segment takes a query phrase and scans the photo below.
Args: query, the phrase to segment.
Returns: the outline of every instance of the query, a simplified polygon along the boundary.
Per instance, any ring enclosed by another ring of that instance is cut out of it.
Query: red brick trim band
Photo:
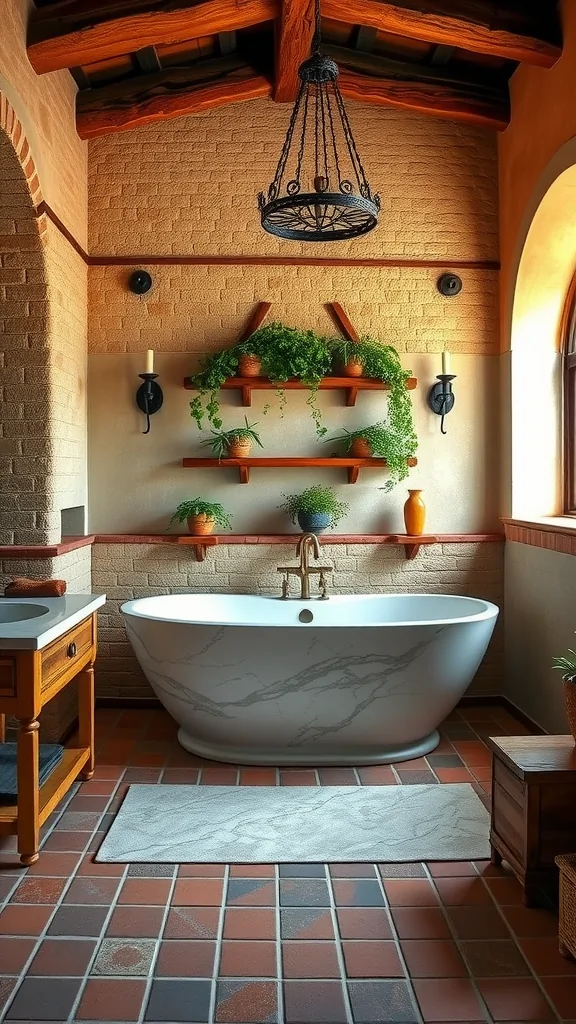
[[[43,198],[34,160],[31,154],[30,147],[25,135],[24,129],[13,107],[4,93],[0,92],[0,129],[5,132],[13,146],[24,173],[33,203],[37,208],[42,203]],[[40,230],[42,234],[42,224]]]
[[[546,523],[531,523],[527,521],[511,519],[503,519],[506,540],[567,554],[576,555],[576,517],[573,528],[562,524]]]
[[[83,537],[68,538],[57,545],[30,545],[0,546],[0,558],[11,559],[30,559],[55,557],[78,548],[94,544],[178,544],[179,535],[150,535],[120,534],[118,535],[91,535]],[[280,535],[219,535],[219,543],[236,545],[275,544],[288,544],[296,542],[300,534],[292,533]],[[393,542],[400,535],[336,535],[324,537],[320,540],[330,544],[380,544]],[[493,533],[491,534],[457,534],[435,535],[436,543],[491,543],[504,541],[504,534]]]

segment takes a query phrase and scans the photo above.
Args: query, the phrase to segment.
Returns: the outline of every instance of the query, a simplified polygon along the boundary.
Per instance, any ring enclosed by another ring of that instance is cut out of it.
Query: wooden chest
[[[490,738],[488,744],[493,754],[492,810],[490,839],[493,863],[498,864],[504,859],[509,863],[524,888],[524,901],[527,906],[537,906],[541,900],[543,890],[556,890],[558,873],[553,860],[559,854],[576,852],[576,748],[572,736],[515,736]]]

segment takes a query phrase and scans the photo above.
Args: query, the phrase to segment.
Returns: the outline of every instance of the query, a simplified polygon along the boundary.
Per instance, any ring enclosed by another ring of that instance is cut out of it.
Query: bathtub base
[[[317,754],[311,746],[304,749],[290,748],[281,748],[277,750],[261,750],[249,751],[244,748],[238,748],[206,744],[192,737],[181,727],[178,733],[178,740],[182,747],[191,753],[204,758],[221,762],[244,765],[287,766],[310,766],[314,767],[351,765],[358,766],[384,764],[414,759],[429,753],[436,748],[440,740],[439,734],[436,730],[427,736],[409,745],[390,747],[377,752],[367,754],[365,749],[352,750],[347,749],[345,753],[319,751]]]

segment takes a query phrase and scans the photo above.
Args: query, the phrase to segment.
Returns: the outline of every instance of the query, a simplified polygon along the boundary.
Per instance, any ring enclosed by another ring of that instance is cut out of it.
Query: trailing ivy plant
[[[343,443],[348,453],[354,440],[362,437],[370,446],[373,457],[385,459],[390,473],[390,477],[383,489],[388,492],[398,483],[405,479],[408,475],[409,469],[406,461],[415,455],[419,443],[413,429],[404,433],[391,429],[388,423],[380,422],[351,432],[343,428],[343,433],[327,440]]]
[[[208,422],[218,430],[222,425],[222,421],[219,415],[219,408],[218,393],[223,384],[228,378],[236,375],[240,353],[237,345],[235,348],[227,349],[206,357],[201,362],[201,369],[190,378],[191,385],[198,390],[198,394],[190,403],[190,411],[200,430],[203,424],[204,415],[207,414]],[[204,405],[203,398],[209,394],[208,401]]]
[[[349,509],[349,504],[339,501],[332,487],[315,484],[299,494],[283,495],[286,501],[280,506],[290,517],[295,525],[299,513],[309,514],[324,513],[331,517],[331,525],[335,526],[347,513]]]
[[[413,372],[403,368],[397,351],[393,346],[384,344],[369,336],[364,336],[357,342],[337,339],[332,346],[335,359],[344,363],[353,358],[362,363],[364,377],[380,380],[390,386],[387,425],[389,430],[404,438],[414,435],[411,398],[405,383]]]

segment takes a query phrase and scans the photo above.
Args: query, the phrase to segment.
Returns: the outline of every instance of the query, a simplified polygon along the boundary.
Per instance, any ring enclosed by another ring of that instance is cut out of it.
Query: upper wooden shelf
[[[284,382],[275,383],[264,377],[236,377],[227,379],[222,385],[222,389],[233,390],[238,390],[242,392],[242,405],[249,408],[252,403],[252,390],[310,390],[306,385],[295,379]],[[377,380],[366,378],[342,377],[326,377],[319,383],[319,390],[342,390],[346,392],[346,407],[355,407],[358,391],[390,391],[390,385]],[[408,378],[406,384],[407,390],[413,390],[418,386],[417,378]],[[184,379],[184,388],[188,390],[198,390],[192,383],[192,378],[188,377]]]
[[[356,483],[361,468],[386,468],[387,462],[383,458],[317,457],[281,457],[217,458],[183,458],[182,463],[185,468],[211,469],[224,468],[239,468],[240,483],[249,483],[250,468],[347,468],[348,483]],[[408,466],[414,466],[418,463],[416,458],[411,458],[406,460]]]

